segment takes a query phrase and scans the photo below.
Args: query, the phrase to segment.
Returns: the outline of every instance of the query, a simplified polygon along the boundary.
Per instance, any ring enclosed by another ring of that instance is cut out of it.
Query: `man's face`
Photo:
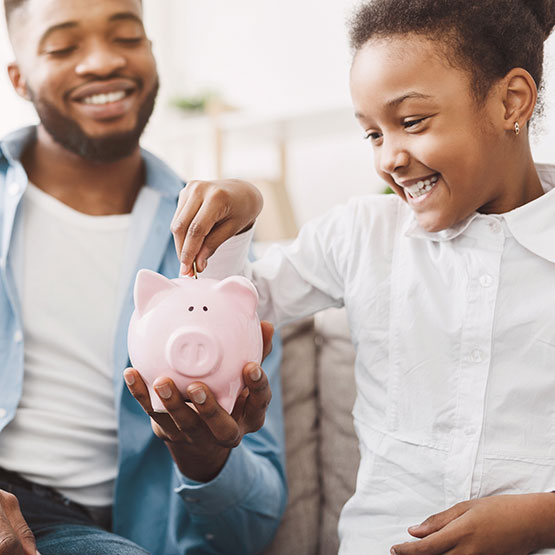
[[[73,152],[93,161],[109,162],[130,154],[137,146],[139,138],[152,112],[158,87],[158,79],[154,57],[142,23],[141,2],[136,0],[28,0],[21,9],[14,12],[9,26],[17,63],[10,67],[10,76],[18,92],[33,102],[43,126],[56,142]]]

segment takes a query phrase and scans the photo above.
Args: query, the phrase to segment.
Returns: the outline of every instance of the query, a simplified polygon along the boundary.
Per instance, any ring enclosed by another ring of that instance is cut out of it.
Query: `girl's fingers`
[[[200,271],[205,271],[207,264],[207,260],[224,241],[235,235],[237,231],[236,226],[232,220],[218,222],[209,232],[206,236],[196,257],[197,267]]]
[[[416,541],[408,542],[398,545],[392,547],[390,553],[396,555],[444,555],[450,552],[450,550],[456,546],[458,542],[456,535],[450,532],[442,531],[433,534],[423,539]]]
[[[177,255],[181,260],[184,244],[192,222],[202,205],[203,200],[201,196],[190,192],[185,196],[183,193],[184,189],[180,197],[181,206],[178,206],[170,227],[172,233],[174,238],[174,242]],[[186,270],[190,270],[191,261]],[[195,187],[191,184],[191,188]]]
[[[217,206],[213,203],[209,201],[205,201],[200,207],[188,225],[180,255],[180,262],[187,268],[191,267],[205,241],[206,236],[211,232],[214,227],[221,219],[220,212]],[[201,271],[205,268],[199,264],[199,260],[197,260],[197,269]]]
[[[469,502],[461,502],[444,511],[433,515],[429,517],[419,525],[411,526],[408,530],[410,534],[416,537],[421,538],[425,537],[443,528],[450,522],[454,520],[463,514],[469,509]]]

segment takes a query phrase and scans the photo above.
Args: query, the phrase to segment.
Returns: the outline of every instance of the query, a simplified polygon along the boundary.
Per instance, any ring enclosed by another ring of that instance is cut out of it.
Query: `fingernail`
[[[166,384],[162,384],[164,385],[157,386],[155,389],[159,396],[164,399],[168,399],[171,397],[172,391],[171,393],[171,388]]]
[[[397,555],[397,553],[395,549],[393,548],[391,548],[390,553],[392,555]]]
[[[257,381],[261,379],[262,375],[261,368],[258,366],[257,366],[251,370],[249,374],[251,379],[254,381]]]
[[[124,379],[127,385],[129,386],[133,386],[135,382],[135,378],[133,374],[130,372],[126,373],[124,373]]]
[[[195,403],[199,404],[203,404],[206,400],[206,394],[203,388],[199,387],[189,391],[191,397]]]

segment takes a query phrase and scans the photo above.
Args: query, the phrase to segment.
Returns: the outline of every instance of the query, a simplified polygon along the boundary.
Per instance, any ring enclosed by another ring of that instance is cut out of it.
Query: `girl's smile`
[[[416,200],[428,195],[435,186],[440,178],[440,174],[434,174],[434,175],[416,180],[412,180],[398,183],[404,189],[407,194],[407,200],[411,199]]]
[[[524,172],[521,165],[515,166],[523,148],[529,148],[524,132],[517,138],[508,124],[507,110],[513,98],[506,95],[510,85],[506,78],[494,86],[484,101],[479,104],[472,92],[470,74],[447,61],[448,49],[446,45],[418,35],[371,40],[356,53],[351,71],[351,92],[357,118],[373,148],[376,171],[413,210],[420,226],[429,231],[437,231],[453,226],[476,211],[487,213],[505,213],[543,194],[532,163]]]

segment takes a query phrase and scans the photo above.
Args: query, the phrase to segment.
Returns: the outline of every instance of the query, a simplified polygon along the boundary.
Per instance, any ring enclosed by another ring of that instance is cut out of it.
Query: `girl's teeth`
[[[425,180],[422,180],[413,185],[405,187],[406,190],[412,198],[416,198],[430,191],[437,182],[439,178],[439,175],[435,175],[430,178]]]
[[[125,91],[118,91],[105,94],[100,94],[94,95],[84,98],[83,102],[87,104],[96,105],[101,105],[110,103],[118,101],[125,97]]]

